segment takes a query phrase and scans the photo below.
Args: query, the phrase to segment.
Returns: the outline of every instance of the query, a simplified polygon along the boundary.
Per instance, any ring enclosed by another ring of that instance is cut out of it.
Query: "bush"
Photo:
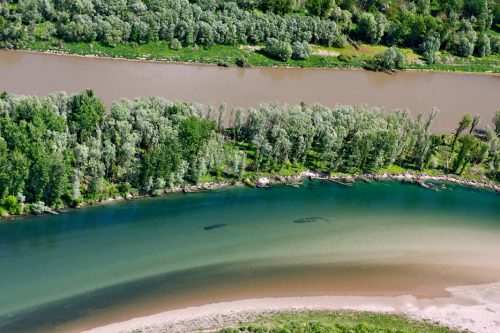
[[[438,57],[437,52],[439,51],[440,47],[440,39],[439,37],[429,36],[424,41],[420,47],[423,57],[428,64],[432,64],[437,62],[438,61]]]
[[[467,38],[463,35],[459,35],[454,38],[453,43],[453,53],[459,56],[466,57],[472,55],[474,48],[474,43],[472,42]]]
[[[229,67],[229,63],[227,61],[223,60],[218,60],[217,62],[217,66],[222,67]]]
[[[405,57],[400,50],[394,47],[390,47],[384,52],[377,54],[369,64],[368,62],[368,69],[379,71],[394,71],[403,68],[405,63]]]
[[[239,67],[249,67],[249,66],[245,57],[238,57],[236,60],[236,65]]]
[[[481,35],[480,35],[477,41],[476,48],[475,50],[477,55],[480,57],[484,57],[490,55],[491,53],[491,48],[490,39],[487,35],[483,34]]]
[[[131,188],[129,183],[127,182],[123,182],[118,185],[118,189],[119,193],[122,197],[126,197],[129,193],[130,189]]]
[[[170,49],[174,50],[178,50],[182,49],[182,45],[180,41],[176,38],[173,38],[170,43]]]
[[[14,215],[21,214],[22,212],[22,208],[18,201],[16,197],[11,195],[12,196],[7,196],[3,201],[2,205],[9,214]]]
[[[233,328],[226,328],[224,329],[223,329],[217,332],[218,333],[240,333],[240,330]]]
[[[496,36],[492,36],[490,39],[490,43],[491,51],[493,54],[500,54],[500,37]]]
[[[292,47],[288,42],[280,41],[274,38],[270,38],[266,40],[264,52],[270,57],[285,62],[289,60],[292,55]]]
[[[30,211],[35,214],[37,215],[50,211],[49,207],[46,206],[44,202],[40,201],[33,203],[30,205]]]
[[[477,33],[473,29],[472,24],[468,21],[462,19],[460,30],[453,36],[452,41],[452,50],[457,56],[467,57],[473,54],[474,49],[477,39]]]
[[[350,55],[348,55],[340,54],[337,58],[339,61],[348,63],[349,62],[354,58]]]
[[[311,54],[312,50],[310,45],[306,42],[294,42],[292,46],[292,59],[299,60],[304,60],[309,58]]]

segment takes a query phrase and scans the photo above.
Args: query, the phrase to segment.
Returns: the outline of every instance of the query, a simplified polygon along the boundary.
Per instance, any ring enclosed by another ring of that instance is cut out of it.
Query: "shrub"
[[[340,61],[343,62],[350,62],[352,60],[352,56],[351,55],[347,55],[341,54],[336,58]]]
[[[477,39],[477,33],[473,29],[472,24],[468,21],[462,19],[460,30],[453,36],[452,41],[452,50],[455,54],[459,56],[466,57],[472,55]]]
[[[222,60],[218,60],[217,62],[217,66],[222,67],[229,67],[229,63],[226,61]]]
[[[238,57],[236,60],[236,65],[239,67],[249,67],[249,66],[245,57]]]
[[[50,211],[49,207],[46,206],[44,202],[40,201],[33,203],[30,205],[30,211],[35,214],[37,215]]]
[[[493,54],[500,54],[500,37],[496,36],[492,36],[490,39],[490,43],[491,51]]]
[[[465,36],[461,34],[457,36],[456,36],[453,41],[453,53],[459,56],[466,57],[472,55],[474,48],[474,43],[471,41]]]
[[[217,332],[218,333],[239,333],[240,331],[240,330],[233,328],[227,328],[223,329]]]
[[[123,182],[118,185],[118,189],[119,193],[122,197],[126,197],[129,193],[130,189],[131,188],[129,183],[127,182]]]
[[[424,41],[421,46],[420,46],[423,57],[428,64],[432,64],[437,62],[438,61],[438,57],[437,52],[439,51],[440,47],[440,41],[439,37],[429,36]]]
[[[174,50],[178,50],[182,49],[182,45],[180,41],[176,38],[173,38],[170,43],[170,49]]]
[[[264,52],[269,56],[278,60],[286,62],[292,55],[292,47],[288,42],[280,41],[274,38],[270,38],[266,40]]]
[[[491,49],[490,38],[485,34],[483,34],[479,36],[479,37],[476,44],[476,50],[475,48],[476,53],[479,57],[483,57],[487,56],[491,54]]]
[[[11,195],[12,196],[7,196],[3,201],[2,206],[7,210],[9,214],[14,215],[21,214],[22,212],[22,208],[18,201],[16,197]]]
[[[267,333],[269,330],[270,329],[265,326],[260,326],[250,325],[249,327],[248,325],[247,331],[253,333]]]
[[[394,47],[390,47],[384,52],[377,54],[373,59],[368,65],[368,69],[379,71],[394,71],[403,68],[405,63],[405,57],[400,50]]]
[[[309,58],[312,51],[311,46],[306,42],[298,42],[298,41],[293,43],[292,48],[292,59],[299,60],[304,60]]]

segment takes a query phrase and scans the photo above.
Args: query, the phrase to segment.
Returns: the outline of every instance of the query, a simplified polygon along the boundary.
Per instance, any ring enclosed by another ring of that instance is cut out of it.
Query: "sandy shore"
[[[137,330],[144,332],[196,332],[200,330],[209,330],[234,325],[241,321],[251,320],[257,316],[287,311],[338,310],[368,311],[404,314],[413,319],[436,323],[453,328],[480,333],[491,333],[500,332],[500,282],[489,284],[451,287],[447,289],[450,297],[419,299],[411,295],[391,297],[331,296],[266,298],[251,299],[211,304],[169,311],[116,323],[92,329],[86,333],[130,332]]]

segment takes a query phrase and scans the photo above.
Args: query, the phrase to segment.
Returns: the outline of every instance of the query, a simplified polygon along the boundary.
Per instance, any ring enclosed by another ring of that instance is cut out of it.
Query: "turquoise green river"
[[[0,332],[75,331],[115,321],[165,310],[220,301],[268,296],[313,295],[386,295],[415,294],[418,298],[445,295],[447,286],[500,281],[500,196],[494,192],[447,185],[438,191],[395,182],[357,183],[350,187],[330,182],[308,181],[299,188],[277,186],[267,189],[236,187],[200,193],[171,195],[128,202],[113,202],[54,215],[26,217],[0,222]]]

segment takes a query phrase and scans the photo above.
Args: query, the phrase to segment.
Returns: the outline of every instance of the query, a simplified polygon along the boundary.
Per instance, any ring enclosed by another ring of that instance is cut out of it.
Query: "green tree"
[[[465,169],[473,160],[477,158],[480,152],[480,146],[478,140],[472,136],[467,135],[462,138],[461,146],[458,153],[453,163],[453,169],[455,173],[462,174]]]
[[[438,61],[438,57],[437,52],[439,51],[440,47],[440,37],[429,36],[425,38],[425,39],[421,46],[421,50],[423,57],[428,64],[432,64],[437,62]]]
[[[84,141],[95,134],[102,122],[105,110],[104,105],[100,99],[96,96],[94,94],[92,90],[87,90],[84,92],[76,95],[72,98],[70,106],[71,108],[68,118],[74,131],[82,141]]]
[[[179,128],[179,138],[182,143],[183,141],[183,147],[184,153],[186,157],[191,158],[198,154],[204,142],[210,134],[210,130],[215,128],[215,124],[210,120],[203,120],[198,118],[194,116],[190,116],[182,121]]]
[[[9,172],[8,150],[6,141],[0,136],[0,199],[4,197],[9,191],[9,187],[10,183],[9,179],[10,177]]]
[[[282,15],[292,12],[293,8],[293,1],[291,0],[261,0],[260,4],[259,6],[262,11],[267,11],[271,12],[275,14]]]
[[[308,13],[311,15],[322,17],[327,17],[330,13],[332,9],[333,5],[333,1],[331,0],[306,0],[305,3],[305,7]]]
[[[11,194],[23,193],[25,182],[29,175],[29,168],[30,162],[26,156],[21,152],[17,150],[13,150],[9,155],[9,173],[10,184],[8,187],[10,195]]]
[[[473,120],[472,116],[468,113],[466,113],[461,120],[455,132],[451,147],[451,150],[454,151],[455,145],[461,133],[467,128],[472,125],[473,121]]]
[[[383,36],[388,26],[387,20],[384,16],[380,14],[374,15],[370,13],[366,12],[361,14],[359,19],[358,26],[358,36],[364,41],[370,43],[378,43]]]
[[[479,57],[483,57],[487,56],[491,54],[491,46],[489,37],[485,34],[481,34],[477,40],[476,46],[475,49],[476,53]]]
[[[495,128],[495,131],[497,136],[500,135],[500,110],[497,110],[493,119],[493,123]]]
[[[472,134],[479,124],[480,120],[480,115],[475,115],[472,120],[472,122],[470,128],[469,134]]]
[[[460,56],[465,57],[472,55],[474,50],[477,39],[477,34],[474,30],[472,24],[466,20],[461,20],[461,26],[458,32],[453,35],[452,42],[452,49],[454,53]]]

